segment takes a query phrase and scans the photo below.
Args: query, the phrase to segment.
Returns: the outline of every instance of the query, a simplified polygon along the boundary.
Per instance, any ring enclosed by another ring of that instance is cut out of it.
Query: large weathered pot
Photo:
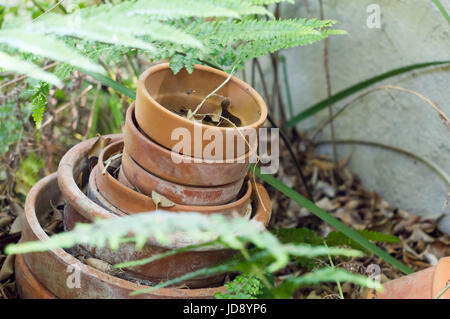
[[[216,186],[229,184],[245,177],[248,171],[250,159],[250,151],[245,156],[235,159],[231,162],[207,160],[199,159],[173,152],[156,143],[139,130],[134,114],[135,107],[133,103],[127,111],[125,123],[123,128],[124,144],[125,151],[143,168],[147,171],[161,178],[169,181],[186,185],[201,186]],[[256,142],[253,147],[256,152],[257,146]]]
[[[125,270],[128,278],[138,279],[153,282],[159,281],[163,278],[174,278],[197,269],[213,266],[231,257],[231,250],[213,250],[181,254],[149,264]],[[91,222],[101,213],[102,218],[117,217],[124,214],[117,213],[117,208],[111,209],[111,204],[98,190],[96,180],[98,176],[104,177],[101,173],[104,159],[100,156],[99,162],[90,175],[89,180],[88,194],[98,205],[90,201],[80,190],[74,179],[79,179],[76,174],[66,174],[70,180],[63,180],[60,184],[70,184],[65,188],[72,190],[76,188],[81,194],[75,203],[80,207],[79,202],[83,201],[88,208],[97,213],[91,215],[89,211],[78,211],[69,201],[65,209],[64,220],[66,229],[71,230],[77,222]],[[148,245],[142,250],[136,251],[133,245],[122,245],[118,251],[112,252],[108,249],[92,249],[86,248],[89,254],[113,264],[119,263],[131,260],[142,259],[167,250],[167,248]],[[270,218],[270,200],[264,188],[259,185],[253,185],[254,189],[258,188],[263,205],[259,205],[259,197],[253,197],[253,201],[257,203],[256,207],[265,207],[267,211],[257,209],[254,219],[266,226]],[[66,170],[80,172],[84,171],[88,161],[82,161],[77,157],[85,157],[90,148],[86,147],[78,156],[67,156],[72,162],[66,160],[64,165],[60,165],[62,172]],[[206,278],[200,278],[184,283],[192,288],[217,284],[223,280],[223,275]],[[135,202],[127,193],[118,197],[125,199],[124,202]],[[129,189],[107,173],[111,180],[122,188]],[[251,212],[251,197],[246,208]],[[80,163],[81,167],[74,168],[71,163]],[[77,146],[68,151],[68,153],[81,149]],[[92,145],[90,141],[79,143],[81,144]],[[68,198],[77,198],[74,193]],[[150,200],[147,196],[134,192]],[[183,212],[183,206],[179,206],[179,210]],[[153,202],[150,211],[155,209]],[[61,176],[57,177],[61,182]]]
[[[78,298],[181,298],[185,299],[204,298],[212,298],[216,292],[225,291],[224,287],[192,289],[165,288],[133,297],[128,296],[132,291],[148,288],[148,286],[141,285],[109,275],[83,263],[62,249],[54,249],[44,252],[23,254],[23,263],[20,255],[16,261],[18,276],[17,284],[19,292],[23,298],[67,298],[71,299]],[[27,197],[23,222],[22,241],[48,241],[48,236],[39,224],[38,216],[47,212],[51,209],[51,202],[57,202],[61,195],[56,178],[56,174],[52,174],[38,182],[30,191]],[[74,275],[75,270],[80,274],[79,287],[71,285],[70,275]]]
[[[172,139],[172,133],[179,132],[183,134],[188,133],[190,138],[190,149],[179,150],[184,155],[210,159],[221,159],[202,153],[210,142],[211,137],[203,134],[208,131],[214,136],[220,136],[223,149],[222,158],[232,159],[245,155],[248,151],[249,147],[239,147],[235,140],[230,140],[231,135],[238,139],[243,135],[250,141],[257,140],[257,131],[265,122],[267,115],[267,108],[261,96],[249,85],[233,76],[218,92],[216,96],[206,101],[201,109],[203,114],[211,113],[220,106],[223,98],[217,99],[217,95],[226,97],[230,100],[229,112],[241,120],[241,126],[237,128],[233,127],[218,127],[196,123],[175,113],[182,107],[194,111],[204,98],[212,92],[227,79],[229,75],[222,71],[207,66],[195,65],[193,73],[189,74],[185,69],[174,75],[168,63],[164,63],[152,67],[145,71],[139,78],[135,108],[136,119],[141,129],[154,141],[172,151],[179,142],[177,138]]]
[[[375,291],[369,293],[368,298],[371,299],[433,299],[438,297],[444,290],[447,285],[450,285],[450,257],[446,257],[441,259],[436,266],[425,269],[412,274],[395,279],[383,284],[384,292],[380,294]],[[448,290],[442,294],[439,299],[450,299],[450,289],[446,289]]]

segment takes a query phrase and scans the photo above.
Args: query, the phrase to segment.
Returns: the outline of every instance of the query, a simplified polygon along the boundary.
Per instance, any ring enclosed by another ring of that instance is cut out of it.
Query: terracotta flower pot
[[[231,135],[241,139],[241,134],[251,140],[256,139],[257,131],[265,122],[267,115],[267,108],[262,98],[252,87],[235,77],[231,77],[230,81],[219,90],[216,94],[229,98],[230,104],[228,111],[241,120],[240,128],[230,127],[218,127],[196,123],[175,113],[182,107],[193,111],[207,95],[213,91],[227,79],[229,74],[207,66],[195,65],[193,74],[188,74],[185,69],[174,75],[167,62],[152,67],[145,71],[139,78],[135,108],[135,116],[140,128],[154,141],[168,149],[173,150],[174,146],[178,144],[180,140],[172,139],[172,134],[177,129],[189,133],[190,139],[190,149],[183,149],[181,153],[190,156],[194,156],[199,158],[216,159],[215,157],[202,154],[206,147],[212,141],[203,134],[208,131],[222,138],[223,158],[231,159],[245,155],[249,147],[238,147],[234,139],[230,140]],[[210,113],[221,106],[222,100],[215,98],[207,100],[202,107],[202,114]],[[234,156],[226,156],[228,150]],[[196,152],[196,146],[200,153]]]
[[[226,185],[218,186],[208,186],[202,187],[177,184],[158,177],[145,170],[129,156],[130,155],[123,149],[121,170],[131,184],[144,194],[151,196],[153,190],[169,199],[175,203],[186,205],[211,206],[225,204],[235,200],[244,183],[244,178]],[[124,143],[120,142],[116,142],[105,149],[105,155],[110,148],[113,153],[115,149],[122,149]]]
[[[132,297],[128,296],[131,292],[149,287],[109,275],[83,263],[62,249],[54,249],[44,252],[24,254],[22,264],[20,255],[16,262],[19,277],[17,281],[18,290],[23,298],[50,298],[54,295],[55,297],[72,299],[77,298],[182,298],[186,299],[203,298],[212,298],[216,292],[225,291],[224,287],[197,289],[162,288],[152,292]],[[38,182],[30,191],[27,197],[23,222],[22,241],[48,241],[48,236],[39,224],[38,217],[51,209],[51,202],[57,202],[61,195],[56,178],[56,174],[52,174]],[[79,287],[68,285],[77,282],[71,281],[69,276],[74,274],[76,268],[80,276]],[[40,283],[40,286],[35,283]]]
[[[194,162],[194,158],[188,156],[173,152],[161,146],[142,133],[137,126],[134,114],[135,107],[133,103],[127,111],[125,123],[123,128],[124,144],[124,149],[142,168],[156,176],[169,181],[186,185],[201,186],[216,186],[229,184],[245,177],[248,171],[249,165],[250,152],[230,163],[223,161],[209,161],[203,160]],[[257,145],[255,142],[253,149],[257,150]]]
[[[104,167],[104,159],[115,152],[119,149],[120,144],[116,144],[109,147],[105,148],[105,152],[100,153],[97,169],[92,172],[96,174],[97,187],[100,193],[107,201],[124,212],[129,214],[152,211],[157,208],[151,197],[136,191],[126,186],[111,175],[107,171],[103,175]],[[165,210],[173,212],[181,211],[184,212],[197,212],[207,214],[214,214],[219,213],[225,215],[234,215],[247,216],[251,211],[251,198],[252,188],[249,181],[243,188],[242,195],[236,200],[230,203],[226,204],[211,206],[185,205],[177,204],[172,207],[164,208]],[[134,183],[130,181],[128,176],[126,177],[132,185]]]
[[[375,292],[370,292],[368,296],[369,299],[433,299],[439,296],[446,286],[450,284],[450,257],[446,257],[441,259],[436,266],[393,280],[383,284],[384,291],[381,295]],[[450,299],[450,289],[449,289],[439,297],[441,299]]]
[[[156,282],[166,278],[174,278],[195,270],[215,265],[231,257],[233,251],[227,250],[204,250],[206,251],[191,252],[175,255],[156,262],[137,267],[126,269],[126,274],[129,278],[145,280]],[[165,252],[168,249],[149,244],[145,246],[142,250],[136,251],[133,244],[123,245],[116,251],[112,252],[107,248],[100,249],[83,247],[81,251],[95,257],[106,261],[112,264],[121,263],[130,260],[134,260],[147,258],[157,253]],[[262,225],[267,226],[270,219],[271,209],[270,199],[262,184],[255,184],[254,189],[259,191],[252,193],[253,206],[254,210],[252,219],[261,223]],[[70,206],[66,206],[65,213],[65,229],[70,230],[79,222],[85,223],[90,221],[85,219]],[[206,278],[200,278],[184,282],[185,285],[192,288],[213,285],[223,281],[224,276],[220,275]],[[71,224],[66,224],[68,220]]]

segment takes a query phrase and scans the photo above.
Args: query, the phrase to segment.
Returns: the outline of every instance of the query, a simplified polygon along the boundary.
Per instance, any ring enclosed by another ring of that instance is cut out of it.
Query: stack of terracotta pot
[[[27,197],[22,241],[46,240],[47,236],[39,223],[39,217],[50,209],[62,196],[65,201],[64,224],[66,230],[70,230],[79,222],[92,222],[97,218],[115,218],[132,214],[153,211],[159,208],[173,212],[197,212],[205,214],[221,214],[231,217],[244,216],[267,226],[270,218],[270,200],[264,187],[248,177],[250,152],[255,151],[256,145],[236,152],[233,161],[212,159],[185,148],[181,153],[172,150],[177,142],[172,140],[172,132],[179,128],[194,135],[197,129],[203,130],[212,129],[214,134],[225,136],[231,130],[239,130],[247,136],[264,123],[267,113],[263,100],[250,86],[234,77],[217,92],[217,96],[225,96],[230,101],[229,112],[237,116],[242,124],[238,127],[217,127],[196,123],[177,114],[177,107],[194,109],[205,96],[224,82],[229,74],[204,66],[196,66],[192,75],[183,70],[175,76],[167,64],[160,64],[149,69],[140,76],[136,103],[128,109],[122,135],[112,135],[85,141],[71,148],[61,160],[57,173],[48,176],[35,185]],[[126,268],[118,277],[84,264],[62,249],[55,249],[47,252],[27,254],[16,258],[17,285],[23,298],[129,298],[129,292],[203,268],[219,264],[233,255],[233,251],[216,247],[177,254],[142,266]],[[110,264],[146,258],[178,247],[176,242],[169,246],[163,246],[149,241],[142,250],[136,250],[134,244],[123,243],[116,252],[106,248],[101,249],[79,245],[73,252],[105,261]],[[224,274],[205,278],[198,278],[182,283],[188,289],[168,288],[137,296],[147,298],[199,298],[212,297],[217,291],[223,291]],[[79,287],[69,285],[70,268],[80,271]],[[204,103],[203,113],[209,112],[208,108],[216,107],[220,100],[212,98]],[[209,143],[201,134],[200,141],[203,147]],[[95,163],[94,148],[99,149],[97,163]],[[192,138],[192,150],[196,147]],[[224,150],[230,146],[223,143]]]

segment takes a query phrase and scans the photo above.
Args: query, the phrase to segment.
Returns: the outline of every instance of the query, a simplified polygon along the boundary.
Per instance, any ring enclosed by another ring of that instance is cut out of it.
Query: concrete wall
[[[332,92],[334,93],[370,77],[402,66],[429,61],[450,60],[450,25],[430,0],[324,0],[325,17],[341,21],[336,27],[349,31],[349,36],[337,36],[330,39],[329,54]],[[380,142],[406,149],[438,165],[446,174],[450,176],[450,130],[444,126],[434,110],[426,103],[417,97],[403,92],[383,90],[375,92],[356,102],[337,119],[335,125],[338,139],[354,139]],[[449,191],[444,182],[426,166],[403,155],[377,148],[353,145],[338,147],[339,158],[351,155],[350,168],[360,176],[365,187],[376,191],[391,204],[421,216],[434,217],[442,213],[445,200]],[[309,46],[286,50],[284,54],[287,60],[294,105],[296,113],[326,97],[326,90],[322,56],[323,42]],[[390,84],[417,91],[437,103],[445,114],[450,115],[450,66],[419,71],[387,80],[383,84]],[[378,4],[381,9],[381,29],[371,29],[367,27],[367,9],[370,4]],[[307,17],[303,0],[297,1],[295,5],[282,4],[282,17]],[[298,125],[298,129],[309,130],[325,119],[329,113],[325,110],[313,118]],[[440,227],[450,234],[450,207],[448,207]],[[309,0],[312,16],[319,17],[318,0]],[[263,63],[266,73],[270,73],[270,64],[267,60]],[[446,9],[450,12],[450,1],[443,0]],[[327,127],[322,138],[329,139],[329,128]],[[330,152],[329,147],[321,147],[322,152]],[[334,106],[337,111],[345,101]]]

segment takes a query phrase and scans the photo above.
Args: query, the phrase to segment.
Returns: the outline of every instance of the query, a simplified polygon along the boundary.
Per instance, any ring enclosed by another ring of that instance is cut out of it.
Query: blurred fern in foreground
[[[331,20],[321,21],[310,19],[274,20],[272,14],[263,5],[281,2],[274,0],[257,1],[235,0],[134,0],[113,4],[106,4],[83,8],[68,14],[46,13],[31,21],[23,17],[4,21],[0,34],[0,67],[6,70],[21,73],[59,87],[63,85],[62,81],[55,75],[40,69],[36,63],[40,59],[24,60],[23,53],[68,64],[85,71],[106,74],[104,68],[97,63],[96,59],[107,51],[113,55],[116,51],[121,56],[131,49],[148,54],[151,60],[170,59],[175,73],[185,66],[191,72],[194,63],[206,63],[218,66],[227,66],[239,62],[241,66],[245,60],[284,48],[312,43],[334,34],[341,34],[345,32],[329,29],[335,23]],[[269,20],[257,18],[269,16]]]
[[[185,240],[183,245],[168,252],[154,256],[146,260],[128,262],[115,266],[121,268],[139,265],[160,259],[179,252],[193,249],[218,248],[230,248],[241,252],[230,260],[214,267],[199,270],[181,277],[169,280],[150,288],[132,293],[135,294],[176,284],[182,281],[196,277],[228,272],[241,272],[257,278],[263,283],[269,297],[284,296],[301,286],[325,281],[346,281],[373,288],[381,289],[379,284],[360,275],[356,275],[339,269],[327,269],[297,277],[293,276],[281,284],[275,286],[267,279],[267,275],[283,268],[289,263],[292,257],[309,257],[338,255],[345,256],[362,256],[361,252],[356,250],[322,246],[313,246],[302,244],[282,243],[272,233],[263,230],[262,224],[249,221],[243,218],[234,218],[230,219],[220,215],[207,216],[195,213],[183,213],[153,212],[146,214],[138,214],[124,217],[101,220],[93,224],[78,224],[73,231],[61,233],[53,236],[45,242],[31,242],[9,245],[5,251],[9,254],[25,253],[43,251],[59,247],[66,248],[79,244],[101,247],[108,245],[113,249],[117,249],[121,243],[126,243],[134,242],[138,248],[142,248],[149,240],[158,245],[170,245],[174,234],[182,233]],[[252,292],[231,288],[237,296],[242,296],[256,293],[259,288],[257,281],[251,280]],[[253,245],[253,249],[248,249],[249,244]]]

